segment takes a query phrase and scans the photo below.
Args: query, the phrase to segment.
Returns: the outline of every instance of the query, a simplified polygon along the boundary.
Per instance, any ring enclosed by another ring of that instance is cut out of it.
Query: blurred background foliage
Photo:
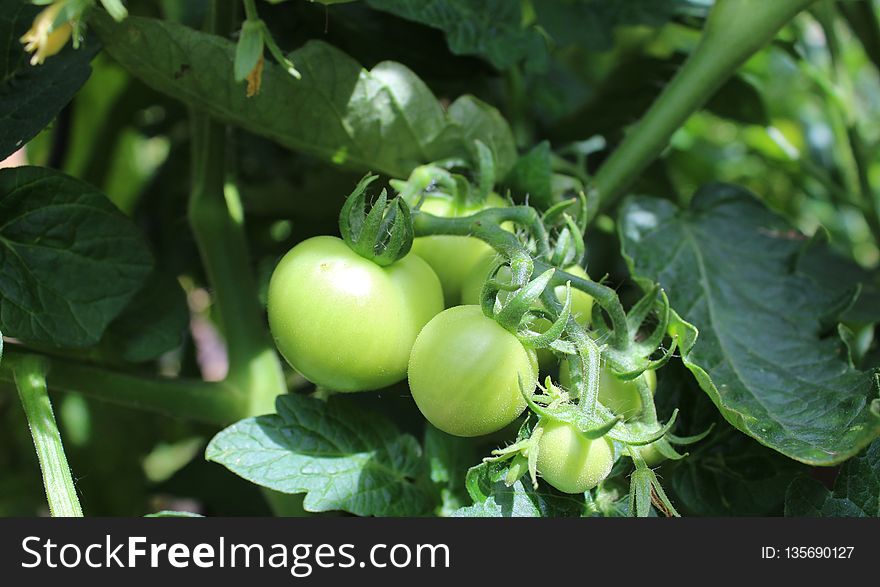
[[[261,14],[285,51],[316,37],[335,45],[369,68],[383,60],[398,60],[415,71],[444,103],[469,92],[498,107],[510,122],[522,153],[546,139],[558,156],[559,168],[587,177],[642,114],[693,49],[711,0],[567,0],[501,1],[493,39],[449,26],[445,31],[428,25],[413,3],[374,0],[332,5],[295,0],[260,4]],[[812,12],[802,14],[677,132],[663,157],[646,171],[633,191],[686,203],[699,185],[717,180],[745,185],[807,235],[826,229],[833,246],[869,271],[880,264],[878,241],[863,213],[865,202],[878,195],[865,191],[865,184],[880,185],[880,77],[880,28],[876,16],[880,1],[818,2]],[[188,295],[192,332],[178,349],[159,359],[163,372],[211,377],[198,336],[211,340],[210,299],[186,218],[186,195],[189,189],[188,126],[185,107],[142,85],[104,54],[98,54],[90,80],[51,126],[26,146],[27,162],[53,167],[94,184],[143,227],[167,273],[178,276]],[[67,395],[53,397],[84,508],[92,515],[137,515],[160,509],[188,509],[211,515],[259,515],[269,513],[259,489],[200,457],[213,430]],[[261,137],[234,130],[234,169],[245,208],[252,255],[263,292],[276,260],[295,243],[316,234],[335,233],[339,205],[365,170],[345,169],[285,149]],[[46,509],[38,469],[17,397],[0,395],[0,515],[34,515]],[[731,508],[724,491],[694,490],[700,467],[712,468],[719,454],[743,454],[742,443],[756,444],[730,428],[704,449],[712,459],[687,460],[669,470],[670,488],[684,512],[703,514],[781,514],[781,500],[749,502],[749,507]],[[626,274],[609,209],[588,233],[588,270],[593,277],[609,274],[613,284],[625,284]],[[206,10],[205,0],[130,0],[131,14],[160,17],[199,27]],[[742,487],[751,473],[762,483],[787,484],[790,474],[777,478],[783,468],[802,469],[775,454],[745,453],[747,469],[730,478],[731,487]],[[685,382],[667,394],[680,406],[708,401],[679,367],[661,372],[661,392],[674,379]],[[865,367],[880,365],[880,354],[869,337]],[[705,429],[706,421],[696,421],[692,430]],[[779,498],[785,490],[766,490]]]

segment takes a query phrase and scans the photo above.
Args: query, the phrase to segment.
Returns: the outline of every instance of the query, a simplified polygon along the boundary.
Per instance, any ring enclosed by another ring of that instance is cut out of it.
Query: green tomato
[[[526,403],[518,385],[521,377],[526,392],[533,392],[537,382],[537,362],[534,352],[525,348],[514,335],[483,314],[478,306],[468,305],[447,309],[432,319],[418,335],[410,357],[408,375],[411,392],[418,407],[427,420],[437,428],[452,435],[470,437],[492,433],[508,425],[524,411]]]
[[[642,410],[642,403],[636,380],[623,380],[615,376],[606,364],[600,371],[598,399],[605,406],[628,419],[638,416]],[[570,388],[571,384],[568,361],[562,361],[560,366],[559,381],[563,387]],[[652,370],[648,370],[641,375],[648,383],[652,393],[656,391],[656,373]]]
[[[542,421],[541,426],[543,432],[538,442],[537,472],[551,485],[564,493],[579,494],[591,489],[608,476],[613,466],[613,442],[606,436],[593,440],[585,438],[579,431],[569,424],[561,421]]]
[[[340,239],[329,236],[317,236],[299,243],[284,256],[273,272],[268,290],[268,315],[270,328],[279,351],[292,366],[311,382],[335,391],[351,392],[378,389],[404,379],[411,348],[421,328],[443,309],[442,291],[437,277],[425,261],[411,254],[384,268],[356,254]]]
[[[474,265],[485,255],[494,251],[488,244],[474,237],[451,235],[432,235],[414,238],[412,250],[426,261],[434,270],[440,279],[443,289],[446,306],[451,307],[461,303],[461,292],[464,280]],[[507,202],[497,194],[491,193],[484,203],[476,205],[458,206],[452,197],[442,194],[434,194],[425,197],[420,210],[435,216],[446,217],[461,217],[468,216],[490,207],[507,207]]]
[[[497,258],[497,254],[493,251],[488,251],[474,266],[465,278],[462,288],[462,304],[479,304],[483,285]],[[572,288],[572,304],[571,311],[578,323],[585,327],[590,324],[593,301],[591,296],[579,290]],[[545,373],[550,370],[557,360],[549,349],[538,349],[537,353],[540,370]],[[568,273],[587,279],[589,278],[585,270],[578,265],[572,265],[565,269]],[[539,319],[533,324],[533,329],[538,332],[543,332],[551,326],[550,321],[543,319]],[[502,282],[510,280],[510,271],[508,267],[501,267],[496,278]],[[565,286],[555,286],[554,292],[560,300],[564,302],[566,290]]]

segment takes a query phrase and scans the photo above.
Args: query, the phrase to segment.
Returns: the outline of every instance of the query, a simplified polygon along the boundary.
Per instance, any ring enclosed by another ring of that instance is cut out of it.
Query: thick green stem
[[[216,383],[203,381],[141,376],[117,372],[85,363],[39,356],[49,366],[49,386],[53,391],[74,392],[119,405],[160,413],[174,417],[226,425],[246,416],[247,403],[244,394],[223,382]],[[14,383],[13,361],[37,356],[8,346],[3,361],[0,365],[0,382]]]
[[[3,364],[11,363],[14,380],[18,390],[35,446],[42,474],[50,511],[53,517],[82,517],[82,512],[53,411],[46,384],[46,365],[40,358],[33,356],[6,356]]]
[[[201,112],[193,111],[191,115],[193,176],[192,189],[189,205],[189,219],[215,299],[215,306],[228,348],[230,383],[247,395],[249,401],[248,416],[274,412],[274,397],[287,391],[280,363],[272,345],[258,301],[257,289],[249,257],[242,208],[235,185],[226,179],[226,129]],[[207,27],[213,32],[223,28],[218,2],[214,2],[214,16]]]
[[[630,130],[625,139],[600,168],[594,179],[594,188],[599,196],[600,209],[608,207],[621,196],[637,177],[666,147],[672,134],[709,100],[714,92],[751,56],[767,44],[784,25],[815,0],[718,0],[712,10],[700,43],[680,70],[640,121]]]

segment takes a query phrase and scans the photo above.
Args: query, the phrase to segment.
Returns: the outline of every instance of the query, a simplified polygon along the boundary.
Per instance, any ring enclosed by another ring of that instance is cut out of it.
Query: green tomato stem
[[[227,181],[225,165],[227,152],[226,129],[201,112],[191,111],[193,178],[188,211],[190,222],[214,296],[219,322],[227,343],[229,360],[229,381],[249,398],[248,416],[274,412],[274,397],[287,391],[280,362],[273,348],[258,301],[256,282],[252,272],[244,226],[243,212],[235,184]],[[219,5],[214,1],[208,28],[212,33],[223,28]]]
[[[606,208],[615,202],[641,173],[666,147],[671,136],[678,129],[711,98],[712,94],[751,56],[767,44],[783,26],[816,0],[717,0],[707,21],[701,41],[684,65],[642,118],[631,130],[620,145],[597,171],[593,186],[599,197],[599,210]]]
[[[243,3],[247,20],[255,21],[259,20],[259,15],[256,6],[255,0],[243,0]]]
[[[53,411],[46,384],[46,364],[38,357],[32,355],[5,357],[4,364],[11,363],[11,369],[27,419],[38,457],[50,511],[53,517],[82,517],[82,512]]]
[[[164,414],[172,417],[188,419],[221,425],[227,425],[247,416],[248,403],[245,394],[232,387],[229,383],[141,376],[118,372],[81,362],[38,355],[7,346],[3,361],[0,365],[0,382],[15,384],[14,363],[27,358],[38,358],[48,366],[48,385],[54,391],[79,393],[103,401],[120,405]]]

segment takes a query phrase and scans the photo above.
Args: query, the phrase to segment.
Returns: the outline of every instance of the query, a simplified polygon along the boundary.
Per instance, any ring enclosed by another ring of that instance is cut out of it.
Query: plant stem
[[[257,289],[249,257],[242,208],[235,185],[226,179],[226,129],[203,112],[191,111],[193,178],[188,212],[190,222],[214,296],[219,322],[227,343],[229,360],[228,380],[248,397],[248,416],[274,412],[274,398],[287,391],[280,363],[272,345],[258,301]],[[213,4],[213,17],[209,19],[208,29],[213,32],[223,28],[217,0]]]
[[[846,146],[845,160],[846,170],[852,178],[852,191],[859,195],[859,201],[855,203],[863,214],[875,243],[880,246],[880,202],[870,183],[869,172],[870,162],[865,142],[857,125],[855,110],[852,106],[855,100],[853,85],[846,72],[839,38],[835,27],[837,15],[833,5],[829,3],[821,3],[815,8],[814,15],[824,33],[831,65],[831,79],[835,90],[843,94],[842,100],[828,100],[828,108],[836,110],[834,118],[842,128],[838,132],[840,142]]]
[[[680,70],[643,117],[630,131],[625,139],[599,169],[594,179],[593,187],[598,193],[600,210],[606,208],[618,199],[645,168],[665,149],[672,134],[685,123],[688,118],[705,104],[716,90],[751,56],[767,44],[784,25],[815,0],[718,0],[710,13],[700,43]]]
[[[244,7],[247,20],[255,21],[260,19],[259,17],[255,2],[255,0],[243,0]]]
[[[15,383],[13,367],[16,361],[38,358],[48,366],[50,387],[54,390],[65,392],[74,392],[119,405],[156,412],[175,417],[226,425],[246,416],[247,405],[243,394],[225,382],[214,382],[141,376],[117,372],[83,363],[57,358],[50,358],[7,347],[0,368],[0,382]]]
[[[46,386],[46,364],[39,358],[34,356],[10,357],[6,356],[3,361],[12,363],[12,372],[26,416],[38,457],[50,511],[53,517],[82,517],[82,511],[71,474]]]

